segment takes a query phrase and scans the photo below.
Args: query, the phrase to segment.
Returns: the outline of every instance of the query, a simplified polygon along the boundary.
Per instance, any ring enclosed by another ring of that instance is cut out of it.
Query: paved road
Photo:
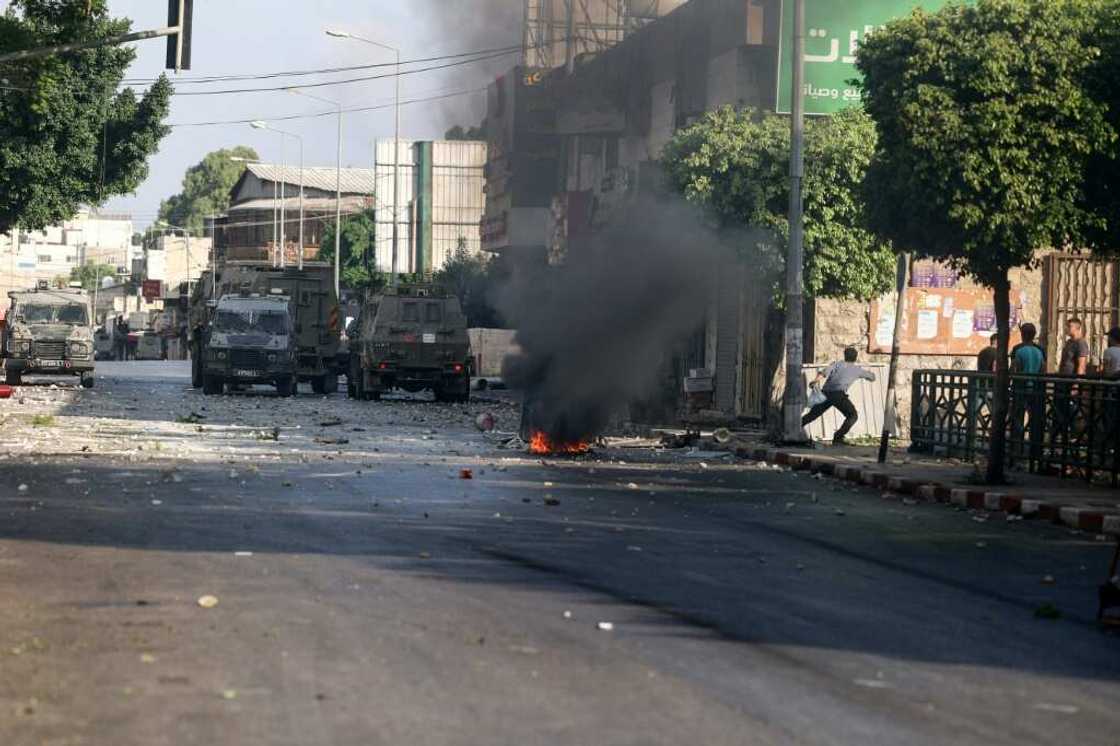
[[[471,426],[478,412],[496,412],[501,430],[516,428],[516,408],[503,404],[439,405],[413,399],[356,405],[340,396],[278,399],[264,391],[211,399],[189,389],[180,364],[103,364],[95,390],[28,385],[0,406],[7,446],[0,469],[0,744],[683,744],[1120,744],[1120,639],[1095,630],[1093,598],[1110,550],[1094,538],[1046,525],[983,518],[939,505],[910,505],[825,480],[706,457],[638,450],[607,452],[588,460],[538,460],[505,450]],[[1060,620],[1036,620],[1033,611],[1046,602],[1063,612]],[[197,604],[204,594],[218,597],[213,609]]]

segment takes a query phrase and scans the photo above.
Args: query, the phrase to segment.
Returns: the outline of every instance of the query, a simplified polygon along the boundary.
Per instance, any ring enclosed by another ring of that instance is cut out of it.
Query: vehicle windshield
[[[85,306],[76,304],[54,304],[30,303],[20,305],[17,310],[17,314],[23,317],[24,321],[31,324],[42,323],[58,323],[76,325],[84,325],[88,323],[87,312]]]
[[[259,332],[272,335],[284,335],[289,333],[289,317],[286,312],[269,310],[265,311],[245,308],[247,309],[219,309],[215,315],[214,326],[218,331],[238,333]]]

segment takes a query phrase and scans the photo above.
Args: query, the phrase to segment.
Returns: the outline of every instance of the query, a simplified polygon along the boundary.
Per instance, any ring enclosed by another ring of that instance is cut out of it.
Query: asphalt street
[[[504,400],[439,405],[416,397],[365,403],[309,394],[283,400],[264,390],[213,398],[188,388],[188,368],[176,363],[105,363],[92,390],[42,379],[0,402],[5,448],[0,456],[0,744],[282,744],[286,745],[459,744],[1120,744],[1120,639],[1094,625],[1096,586],[1103,581],[1112,547],[1095,537],[1050,525],[907,501],[828,480],[699,452],[602,448],[589,458],[543,460],[500,447],[501,438],[473,427],[477,414],[493,413],[500,431],[515,432],[518,408]]]

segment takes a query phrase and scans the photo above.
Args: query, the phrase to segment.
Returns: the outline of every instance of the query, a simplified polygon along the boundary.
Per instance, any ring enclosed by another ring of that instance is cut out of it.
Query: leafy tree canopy
[[[224,213],[230,205],[230,191],[244,170],[244,164],[230,159],[237,158],[257,160],[258,156],[255,150],[245,145],[214,151],[207,154],[202,161],[188,169],[182,183],[182,191],[161,202],[158,218],[169,224],[187,229],[194,235],[203,235],[204,219],[208,216]]]
[[[458,297],[470,327],[499,328],[503,326],[501,316],[493,306],[496,288],[508,279],[500,262],[470,252],[465,241],[461,241],[455,252],[433,277],[434,281]]]
[[[750,250],[756,266],[776,281],[783,275],[788,237],[790,131],[788,118],[726,107],[706,115],[701,121],[677,133],[666,148],[662,159],[671,185],[690,200],[703,204],[723,227],[753,229]],[[879,239],[865,227],[861,183],[874,149],[875,133],[873,122],[857,110],[807,122],[803,198],[805,214],[805,289],[810,296],[873,298],[894,287],[894,260],[890,243]]]
[[[1108,122],[1108,105],[1091,96],[1087,87],[1101,54],[1096,44],[1102,3],[1094,0],[981,0],[974,6],[953,5],[933,14],[917,11],[867,38],[860,49],[857,65],[864,77],[865,105],[881,136],[867,178],[867,200],[872,227],[901,247],[954,264],[992,288],[1005,282],[1008,269],[1031,264],[1038,249],[1083,245],[1090,235],[1103,228],[1102,219],[1085,205],[1084,177],[1093,160],[1114,151],[1117,130]]]
[[[69,281],[78,281],[82,283],[82,287],[88,291],[92,291],[105,277],[116,277],[117,267],[113,265],[101,264],[87,264],[79,266],[73,267],[70,273]]]
[[[0,232],[16,226],[37,230],[72,217],[82,205],[99,205],[111,196],[133,192],[148,175],[147,161],[169,129],[162,123],[168,112],[171,87],[164,75],[139,98],[131,88],[117,90],[136,52],[128,46],[113,46],[2,65],[6,88],[0,91]],[[0,18],[0,49],[15,50],[103,38],[129,31],[130,21],[109,17],[106,0],[13,0]]]
[[[375,251],[376,224],[375,211],[371,209],[352,214],[342,216],[341,225],[342,231],[340,240],[342,255],[340,276],[342,285],[352,289],[378,289],[387,283],[388,275],[377,270]],[[333,263],[335,254],[335,224],[332,219],[325,223],[319,259]]]
[[[456,125],[447,130],[444,137],[445,140],[454,141],[464,141],[485,140],[487,135],[484,123],[483,125],[466,127],[460,125]]]

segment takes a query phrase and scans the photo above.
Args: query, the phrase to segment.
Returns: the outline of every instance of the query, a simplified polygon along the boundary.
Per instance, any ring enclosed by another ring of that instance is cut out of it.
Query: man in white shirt
[[[823,383],[822,393],[825,397],[825,401],[813,407],[803,418],[803,427],[816,420],[831,408],[836,406],[845,416],[844,422],[834,435],[833,445],[844,445],[845,437],[858,420],[858,412],[846,393],[856,381],[862,379],[873,381],[877,380],[875,374],[854,364],[858,358],[858,351],[850,346],[844,351],[844,362],[835,362],[820,372],[810,386],[817,389]]]

